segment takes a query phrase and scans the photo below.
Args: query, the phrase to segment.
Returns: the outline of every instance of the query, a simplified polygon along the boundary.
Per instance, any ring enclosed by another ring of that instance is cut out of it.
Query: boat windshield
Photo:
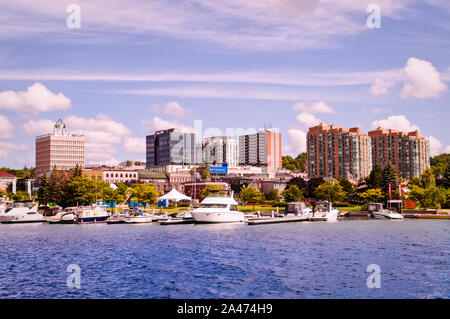
[[[227,204],[200,204],[200,208],[227,208]]]

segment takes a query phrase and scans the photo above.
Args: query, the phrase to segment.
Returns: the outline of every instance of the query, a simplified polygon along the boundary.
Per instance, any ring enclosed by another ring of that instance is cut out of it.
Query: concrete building
[[[192,175],[188,172],[174,172],[170,173],[162,171],[140,171],[138,174],[139,179],[138,182],[143,183],[150,183],[154,185],[160,193],[164,194],[168,192],[174,188],[180,192],[184,193],[185,189],[185,184],[192,181]]]
[[[138,171],[134,171],[122,169],[102,169],[103,180],[108,183],[136,183],[138,180]]]
[[[371,140],[369,136],[361,132],[360,128],[345,128],[333,125],[329,126],[322,123],[317,126],[310,128],[307,137],[307,168],[309,178],[320,177],[346,178],[350,180],[359,180],[370,175],[372,168],[372,157]]]
[[[172,128],[172,129],[157,131],[153,134],[146,137],[146,167],[151,168],[172,165],[194,165],[198,163],[198,147],[196,141],[195,133],[190,133],[180,129]]]
[[[76,165],[83,168],[85,164],[85,138],[81,135],[71,134],[67,132],[65,124],[60,120],[58,120],[54,127],[53,133],[36,137],[36,173],[39,177],[43,173],[51,170],[55,165],[58,170],[69,170],[75,168]]]
[[[206,138],[203,142],[203,163],[217,165],[227,162],[229,167],[236,167],[239,165],[238,158],[239,153],[238,150],[238,144],[237,140],[231,137],[227,136],[222,136],[218,137],[214,137]]]
[[[255,134],[245,135],[239,137],[239,165],[249,165],[261,167],[263,168],[263,174],[275,174],[278,169],[282,167],[282,157],[281,134],[277,132],[267,129]]]
[[[401,174],[404,179],[409,180],[414,177],[419,177],[430,165],[430,144],[428,139],[420,136],[419,131],[409,132],[404,132],[393,129],[384,129],[380,127],[368,133],[371,138],[372,156],[373,163],[383,166],[390,161]]]
[[[204,189],[210,186],[215,186],[221,188],[223,191],[228,192],[230,187],[227,183],[223,182],[219,182],[205,181],[206,182],[188,183],[184,184],[185,195],[189,196],[190,197],[194,200],[202,201],[201,200],[201,194]]]

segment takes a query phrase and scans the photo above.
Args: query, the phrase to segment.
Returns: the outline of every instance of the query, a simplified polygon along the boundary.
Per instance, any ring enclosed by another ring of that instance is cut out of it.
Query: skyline
[[[379,126],[406,131],[420,129],[421,135],[430,138],[432,155],[450,151],[450,133],[446,127],[449,116],[450,42],[448,38],[450,5],[431,0],[377,1],[381,8],[381,29],[369,29],[366,25],[368,1],[348,1],[337,4],[327,1],[262,0],[256,4],[233,0],[221,4],[199,0],[162,2],[128,1],[132,6],[125,6],[119,1],[77,2],[81,9],[81,29],[70,29],[66,27],[67,3],[8,1],[0,3],[0,21],[4,22],[0,36],[0,165],[16,168],[34,165],[34,136],[52,132],[51,126],[61,117],[66,123],[70,132],[86,134],[86,163],[114,164],[126,159],[145,160],[145,136],[156,130],[174,127],[194,127],[194,120],[203,120],[203,128],[259,128],[269,121],[283,134],[283,155],[295,155],[306,150],[306,131],[321,122],[347,127],[359,126],[366,132]]]

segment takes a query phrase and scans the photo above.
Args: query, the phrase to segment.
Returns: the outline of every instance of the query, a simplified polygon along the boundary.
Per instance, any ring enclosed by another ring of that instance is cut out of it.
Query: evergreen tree
[[[39,187],[38,191],[37,198],[38,201],[41,206],[46,206],[48,201],[48,188],[49,186],[46,174],[43,174],[41,178],[40,179]]]
[[[60,204],[62,202],[62,198],[64,182],[64,178],[60,172],[59,173],[57,169],[55,165],[51,173],[48,183],[47,202],[50,203]]]
[[[369,176],[367,181],[367,185],[372,189],[376,189],[381,187],[383,176],[383,169],[380,165],[376,164],[375,164]]]
[[[382,190],[385,194],[389,194],[389,184],[391,184],[393,193],[396,189],[399,183],[399,176],[397,171],[393,164],[389,162],[385,166],[382,172],[381,188]]]
[[[450,165],[448,165],[444,173],[444,174],[443,178],[444,176],[443,186],[448,189],[450,188]]]

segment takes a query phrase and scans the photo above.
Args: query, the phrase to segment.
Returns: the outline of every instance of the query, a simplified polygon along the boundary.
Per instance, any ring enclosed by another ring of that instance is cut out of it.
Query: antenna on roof
[[[272,123],[271,121],[269,122],[264,122],[264,128],[265,130],[269,130],[272,129]]]

